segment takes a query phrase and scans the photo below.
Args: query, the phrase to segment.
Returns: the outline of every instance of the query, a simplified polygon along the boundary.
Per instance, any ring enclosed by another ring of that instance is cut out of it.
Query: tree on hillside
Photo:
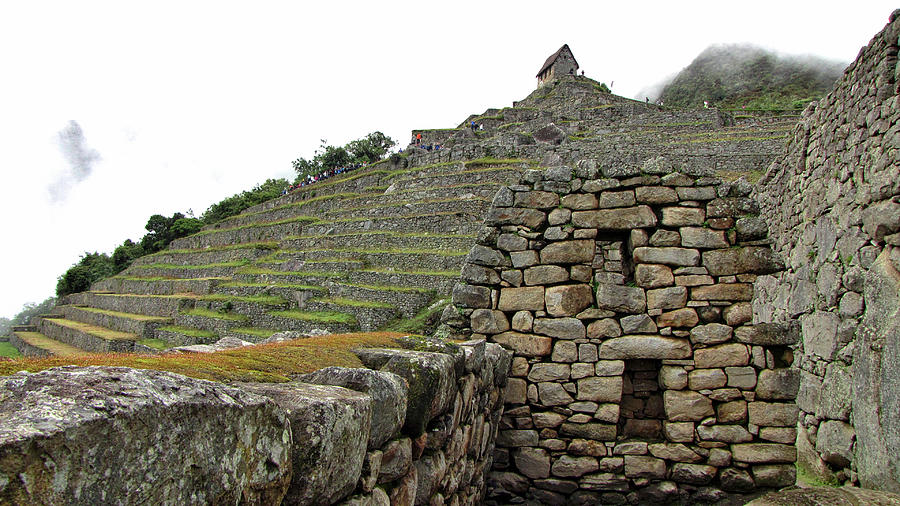
[[[327,170],[343,167],[358,163],[370,163],[380,160],[397,142],[378,130],[369,134],[363,138],[352,141],[342,147],[328,145],[326,140],[322,139],[319,148],[315,151],[312,159],[299,158],[293,161],[292,165],[297,174],[297,181],[309,175],[315,176]]]
[[[256,186],[250,190],[239,193],[226,198],[210,206],[203,214],[200,219],[206,225],[218,222],[228,217],[236,215],[248,208],[263,202],[280,196],[283,190],[290,183],[285,179],[267,179],[265,182]]]
[[[112,259],[106,253],[91,253],[85,252],[82,256],[78,263],[66,271],[63,275],[59,277],[56,289],[56,295],[59,297],[70,294],[88,290],[93,282],[112,275],[116,272]]]

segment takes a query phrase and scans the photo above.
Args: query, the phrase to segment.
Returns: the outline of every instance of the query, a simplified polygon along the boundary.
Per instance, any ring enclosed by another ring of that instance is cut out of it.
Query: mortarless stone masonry
[[[473,247],[466,266],[492,271],[475,282],[458,285],[453,302],[469,326],[458,331],[505,345],[514,353],[491,479],[491,499],[502,502],[518,497],[553,505],[718,499],[731,492],[794,484],[796,451],[793,444],[799,371],[790,367],[797,330],[789,325],[750,325],[752,284],[759,275],[773,274],[783,268],[759,234],[744,238],[735,224],[753,219],[758,210],[744,182],[728,184],[699,170],[690,174],[653,169],[669,165],[653,158],[637,175],[619,175],[586,159],[574,169],[564,166],[526,172],[519,184],[500,190],[487,217],[481,243]]]

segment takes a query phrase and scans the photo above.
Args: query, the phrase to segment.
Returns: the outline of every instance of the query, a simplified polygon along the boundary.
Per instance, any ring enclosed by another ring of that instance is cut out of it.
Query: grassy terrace
[[[259,295],[243,296],[239,296],[224,294],[211,294],[207,295],[199,296],[198,300],[216,302],[241,302],[272,306],[278,306],[288,304],[287,300],[279,296]]]
[[[384,273],[395,274],[427,275],[450,277],[457,277],[461,274],[457,271],[442,271],[420,270],[399,270],[388,268],[369,268],[365,269],[361,269],[360,272]]]
[[[342,273],[323,271],[281,271],[253,266],[248,266],[236,271],[236,274],[261,275],[291,276],[304,277],[338,278],[342,278],[346,275]]]
[[[364,366],[350,350],[365,347],[384,347],[399,348],[396,339],[406,334],[388,332],[330,335],[254,346],[205,354],[172,354],[150,355],[122,354],[96,354],[67,357],[33,358],[4,361],[0,362],[0,375],[8,375],[22,370],[34,372],[65,365],[94,366],[118,366],[169,371],[196,378],[223,382],[240,381],[288,382],[291,375],[308,373],[329,366],[338,366],[359,368]]]
[[[195,265],[188,265],[164,263],[155,263],[131,266],[134,269],[161,269],[176,270],[180,269],[191,270],[197,270],[211,268],[241,267],[250,263],[250,259],[240,259],[242,260]]]
[[[388,208],[414,204],[418,205],[427,204],[436,204],[461,202],[462,200],[456,197],[442,198],[419,200],[398,200],[387,203],[382,203],[370,205],[350,207],[343,207],[339,209],[333,209],[325,212],[324,214],[332,215],[333,214],[341,214],[350,212],[370,210]],[[491,199],[476,196],[465,201],[478,200],[489,203]],[[412,191],[422,191],[420,190],[409,190]]]
[[[158,252],[147,255],[147,259],[156,256],[171,254],[192,254],[210,252],[228,251],[235,250],[273,250],[278,248],[278,243],[273,241],[261,241],[257,242],[252,242],[227,245],[213,246],[202,248],[165,249]]]
[[[310,291],[328,291],[324,288],[319,286],[301,284],[279,283],[245,282],[232,281],[217,286],[225,288],[265,288],[270,287]]]
[[[345,193],[337,193],[307,198],[303,200],[280,205],[269,209],[248,213],[241,213],[237,215],[231,216],[219,222],[225,224],[229,221],[250,216],[256,216],[289,209],[299,209],[310,204],[335,199],[353,198],[361,194],[354,192],[347,192]]]
[[[77,309],[91,313],[107,315],[115,317],[125,318],[138,321],[147,322],[156,322],[167,321],[171,319],[169,317],[153,316],[134,313],[129,313],[82,306],[75,306]]]
[[[314,302],[330,304],[341,306],[361,308],[373,308],[371,309],[384,308],[389,309],[394,307],[392,305],[384,302],[359,300],[342,297],[324,297],[311,299],[307,302]]]
[[[55,324],[83,332],[102,339],[111,341],[122,340],[135,340],[139,338],[136,334],[112,330],[106,328],[61,318],[55,318],[51,320]]]
[[[433,289],[418,287],[410,287],[390,285],[378,285],[362,284],[344,283],[341,285],[345,286],[371,290],[378,291],[383,291],[405,293],[424,293],[422,294],[434,293]]]
[[[317,222],[318,218],[311,216],[300,216],[291,218],[264,222],[259,222],[226,228],[212,228],[201,231],[188,237],[197,237],[217,233],[234,231],[253,228],[282,225],[293,223],[304,223]]]
[[[49,338],[38,332],[17,332],[18,337],[27,343],[46,350],[55,355],[62,356],[80,355],[88,352],[80,349],[58,341]],[[9,343],[3,343],[11,347],[13,346]],[[2,356],[16,356],[14,355],[4,355]],[[14,347],[12,349],[18,353]]]
[[[184,278],[157,276],[146,276],[146,277],[130,275],[117,275],[109,278],[110,279],[116,279],[132,281],[154,282],[191,281],[225,280],[230,278],[220,276],[191,278]]]
[[[303,236],[287,236],[282,240],[311,239],[332,239],[344,237],[371,236],[378,235],[394,237],[415,238],[470,238],[474,240],[475,236],[471,234],[444,234],[425,232],[402,232],[387,230],[367,230],[369,231],[348,232],[333,234],[322,234]]]
[[[17,358],[22,356],[21,354],[12,344],[7,341],[0,341],[0,357],[11,358]],[[22,335],[21,331],[19,334]]]
[[[273,329],[268,329],[253,327],[238,327],[230,329],[231,332],[244,334],[253,336],[264,339],[268,338],[280,331]]]

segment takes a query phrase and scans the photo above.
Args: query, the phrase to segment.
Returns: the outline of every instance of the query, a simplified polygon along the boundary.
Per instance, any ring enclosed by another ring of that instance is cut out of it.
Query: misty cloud
[[[100,154],[88,145],[81,126],[74,120],[70,120],[67,126],[57,133],[57,144],[60,152],[68,165],[68,169],[54,181],[47,186],[52,202],[60,202],[66,199],[73,184],[79,183],[89,177],[93,169],[94,164],[101,159]]]

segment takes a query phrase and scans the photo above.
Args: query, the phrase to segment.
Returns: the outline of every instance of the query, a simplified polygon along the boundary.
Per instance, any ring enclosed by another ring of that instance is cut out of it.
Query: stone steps
[[[373,231],[422,232],[468,235],[476,234],[483,219],[481,214],[451,211],[425,214],[404,214],[392,216],[383,216],[378,218],[360,217],[347,218],[318,222],[307,226],[304,230],[304,235],[323,235]]]
[[[172,317],[181,310],[194,307],[198,296],[193,294],[163,295],[148,295],[116,293],[83,292],[73,295],[71,303],[98,309],[151,316]]]
[[[213,278],[226,278],[231,276],[235,270],[250,263],[250,259],[239,260],[241,261],[228,262],[223,264],[201,265],[181,265],[156,263],[143,265],[131,266],[123,273],[126,275],[134,275],[142,277],[160,277],[182,279]]]
[[[314,329],[322,329],[335,333],[357,331],[358,327],[353,315],[347,314],[324,314],[320,312],[294,310],[288,311],[274,311],[270,313],[258,313],[251,315],[228,313],[212,314],[216,311],[200,312],[196,310],[190,313],[181,313],[174,318],[176,325],[211,331],[217,334],[217,338],[227,335],[235,328],[252,327],[308,332]],[[346,321],[331,322],[326,319],[335,317]]]
[[[279,257],[285,260],[279,264],[266,264],[275,270],[289,270],[310,269],[334,272],[358,270],[367,267],[392,267],[399,270],[418,268],[426,265],[435,270],[449,270],[460,269],[463,261],[468,251],[395,250],[391,251],[368,251],[364,249],[351,248],[327,250],[323,249],[300,251],[287,251],[279,253]],[[345,268],[336,270],[327,267],[330,263],[339,266],[344,263]]]
[[[186,265],[198,265],[219,264],[258,258],[269,254],[278,247],[276,241],[245,244],[234,247],[185,249],[167,249],[150,255],[146,255],[138,258],[132,263],[131,268],[153,264]]]
[[[85,351],[75,347],[50,338],[36,331],[13,331],[10,335],[10,343],[20,352],[26,357],[70,356],[87,353]]]
[[[402,317],[412,317],[423,307],[427,306],[435,297],[435,291],[416,287],[407,287],[392,285],[356,285],[344,283],[335,283],[328,286],[330,296],[341,297],[365,301],[380,302],[392,305]]]
[[[63,316],[67,319],[113,330],[135,334],[143,338],[153,338],[155,334],[154,329],[159,326],[170,324],[174,320],[170,317],[150,316],[140,314],[119,312],[87,307],[83,307],[68,305],[54,307],[54,312]]]
[[[123,274],[98,281],[92,285],[91,291],[125,294],[169,295],[190,293],[195,294],[205,294],[212,293],[213,287],[222,282],[227,281],[231,278],[224,277],[172,279],[156,277],[139,277]]]
[[[301,216],[288,220],[269,222],[260,222],[248,225],[225,228],[221,224],[217,224],[196,234],[172,241],[169,248],[176,249],[193,249],[234,245],[239,244],[263,242],[277,240],[284,236],[297,235],[301,234],[305,224],[316,219],[306,216]]]
[[[467,250],[475,239],[475,235],[458,235],[417,233],[408,233],[385,231],[366,232],[285,238],[281,241],[280,246],[285,249],[307,250],[321,248],[327,249],[346,248],[395,249],[445,249],[453,251],[460,251]]]
[[[459,279],[459,271],[448,271],[444,273],[425,271],[411,271],[366,269],[349,273],[347,281],[352,284],[401,286],[412,287],[419,287],[432,290],[439,294],[445,295],[451,293],[453,286]]]
[[[384,302],[366,301],[344,298],[326,297],[328,298],[314,298],[307,300],[302,310],[318,312],[337,312],[353,315],[358,323],[358,330],[366,332],[375,331],[388,322],[396,318],[399,314],[397,308],[392,304]]]
[[[115,352],[128,352],[133,351],[135,343],[142,337],[134,333],[115,331],[99,326],[62,318],[45,316],[35,317],[37,321],[36,325],[40,333],[50,338],[80,349],[85,351],[102,353]]]
[[[289,259],[273,262],[262,262],[255,265],[256,267],[273,271],[286,272],[291,272],[305,270],[332,273],[343,273],[349,271],[356,270],[364,267],[364,262],[356,259],[332,258],[316,258],[312,259]]]
[[[404,201],[396,199],[391,203],[372,205],[367,204],[358,206],[330,210],[322,215],[323,220],[335,220],[343,217],[364,218],[379,218],[383,216],[395,216],[408,214],[425,215],[450,212],[475,213],[483,213],[490,205],[491,200],[488,198],[472,196],[465,200],[449,198],[439,198],[423,201]]]

